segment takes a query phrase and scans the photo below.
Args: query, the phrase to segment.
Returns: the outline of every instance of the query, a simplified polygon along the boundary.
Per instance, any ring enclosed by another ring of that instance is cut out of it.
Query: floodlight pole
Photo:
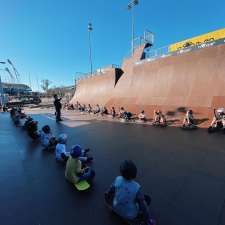
[[[88,24],[89,41],[89,56],[90,68],[91,76],[93,72],[93,66],[92,57],[92,53],[91,38],[91,33],[93,30],[92,24],[90,21]]]
[[[3,105],[3,90],[1,78],[1,74],[0,77],[0,101],[2,107]],[[1,61],[0,60],[0,64],[5,64],[5,62]]]
[[[131,45],[132,57],[134,53],[134,43],[135,29],[135,25],[134,10],[134,6],[138,5],[139,4],[139,0],[131,0],[129,4],[128,5],[128,10],[132,11],[131,12],[131,18],[132,30]]]

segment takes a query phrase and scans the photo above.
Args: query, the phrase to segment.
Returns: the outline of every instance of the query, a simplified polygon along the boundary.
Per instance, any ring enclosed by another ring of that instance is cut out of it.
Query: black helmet
[[[42,131],[45,133],[50,133],[50,127],[47,125],[46,125],[42,127]]]
[[[136,178],[137,174],[137,168],[133,161],[129,160],[125,160],[120,166],[120,172],[123,177],[127,180],[131,180]]]

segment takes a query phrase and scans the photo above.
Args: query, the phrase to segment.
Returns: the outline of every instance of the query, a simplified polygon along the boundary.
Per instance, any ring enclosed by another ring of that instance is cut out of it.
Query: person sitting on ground
[[[101,112],[101,115],[104,116],[104,115],[108,115],[108,109],[105,107],[104,106]]]
[[[10,115],[13,120],[13,116],[14,117],[16,113],[16,110],[13,106],[12,109],[10,111]]]
[[[32,122],[31,120],[27,126],[27,132],[30,137],[35,140],[36,138],[37,140],[40,136],[40,133],[38,131],[38,121],[36,121],[32,120]]]
[[[138,116],[138,118],[141,122],[142,121],[146,122],[147,120],[144,110],[142,111],[141,112]]]
[[[20,119],[23,119],[27,117],[28,116],[24,113],[22,108],[20,106],[17,110],[17,111],[19,115]]]
[[[150,205],[151,199],[149,196],[145,195],[141,192],[141,188],[140,184],[135,181],[137,174],[137,170],[136,166],[133,162],[129,160],[125,160],[120,166],[120,173],[121,175],[117,177],[109,189],[105,194],[105,200],[110,209],[114,211],[117,214],[125,220],[131,222],[137,221],[142,222],[148,223],[150,219],[149,217],[148,206]]]
[[[58,144],[56,145],[55,152],[56,156],[56,160],[60,162],[66,162],[68,160],[70,153],[66,150],[67,136],[66,134],[61,134],[58,139]],[[87,153],[91,150],[89,149],[82,149],[81,155],[80,156],[80,160],[85,163],[91,162],[93,159],[93,157],[91,157],[87,156]]]
[[[84,110],[83,106],[79,103],[78,110],[81,112],[85,111]]]
[[[73,184],[75,184],[79,182],[80,181],[85,180],[90,182],[94,177],[95,176],[95,172],[91,169],[89,167],[83,168],[80,158],[82,154],[82,148],[78,145],[74,145],[71,149],[70,155],[68,161],[67,159],[65,174],[65,178],[70,182]]]
[[[90,104],[88,104],[87,111],[89,113],[91,113],[93,110]]]
[[[75,110],[79,110],[79,102],[77,101],[75,105]]]
[[[10,113],[12,120],[17,127],[20,123],[20,114],[18,108],[15,108],[13,107],[10,112]]]
[[[225,127],[224,124],[225,126],[225,122],[224,115],[225,117],[224,109],[222,108],[218,108],[220,109],[214,109],[214,116],[210,126],[208,129],[209,132],[219,130]]]
[[[49,151],[54,151],[57,144],[57,140],[56,139],[52,134],[50,127],[47,125],[45,125],[40,132],[40,137],[41,143],[44,148],[44,150]]]
[[[196,126],[194,122],[193,111],[191,110],[187,110],[186,114],[183,121],[183,127],[195,127]]]
[[[111,113],[110,113],[114,119],[116,116],[116,114],[115,107],[112,107],[111,109]]]
[[[55,152],[55,157],[58,162],[66,162],[68,160],[69,156],[69,152],[66,151],[67,135],[67,134],[62,133],[64,134],[60,134],[58,140],[58,144],[56,145]]]
[[[81,105],[78,101],[77,103],[77,107],[76,105],[77,110],[81,111],[80,110]]]
[[[70,104],[70,110],[75,110],[74,105],[72,104]]]
[[[96,114],[100,113],[100,108],[99,104],[97,104],[94,111],[94,114]]]
[[[125,112],[124,107],[121,107],[119,111],[119,118],[124,118],[124,116]]]
[[[121,106],[119,113],[119,118],[126,120],[130,120],[133,115],[132,113],[127,111],[122,107]]]
[[[33,120],[33,118],[32,118],[29,116],[28,116],[25,121],[23,127],[26,131],[29,125],[29,122],[30,124]]]
[[[68,106],[69,106],[67,102],[65,104],[64,102],[63,109],[67,109],[68,111]]]
[[[4,103],[3,108],[3,112],[8,112],[8,108]]]
[[[161,110],[154,110],[154,118],[153,125],[166,126],[167,124],[166,118],[164,114],[163,114]]]
[[[127,120],[131,120],[131,119],[133,115],[131,112],[125,111],[124,114],[124,119]]]

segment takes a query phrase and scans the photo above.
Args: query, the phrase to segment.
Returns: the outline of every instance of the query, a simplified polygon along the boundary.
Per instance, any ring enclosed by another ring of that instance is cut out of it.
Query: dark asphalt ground
[[[64,168],[56,163],[53,154],[42,153],[40,144],[32,141],[21,128],[15,128],[8,114],[0,114],[0,224],[5,225],[117,225],[124,224],[118,218],[108,212],[104,205],[103,194],[119,172],[119,163],[125,159],[131,159],[135,161],[139,170],[137,179],[143,187],[143,191],[151,195],[152,199],[151,210],[159,221],[158,225],[225,225],[225,215],[225,136],[221,134],[208,134],[205,130],[185,131],[175,128],[158,128],[141,125],[104,122],[97,121],[87,125],[75,128],[69,128],[63,125],[57,125],[54,121],[42,116],[34,116],[40,123],[40,127],[45,124],[49,124],[56,135],[64,131],[69,134],[68,146],[78,143],[85,147],[90,147],[94,160],[93,166],[97,174],[93,188],[88,193],[78,193],[64,178]]]

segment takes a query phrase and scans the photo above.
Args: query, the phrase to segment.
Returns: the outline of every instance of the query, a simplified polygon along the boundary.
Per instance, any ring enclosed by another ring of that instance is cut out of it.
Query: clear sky
[[[130,50],[131,28],[131,17],[127,7],[129,0],[0,0],[0,61],[8,58],[13,61],[20,74],[21,82],[29,84],[29,73],[31,78],[32,88],[37,90],[38,86],[37,83],[46,78],[52,81],[52,85],[69,85],[73,84],[76,72],[87,72],[90,70],[88,54],[88,38],[87,25],[90,20],[93,24],[92,40],[93,50],[93,59],[94,69],[100,68],[110,64],[121,64],[123,57],[127,56]],[[180,40],[221,28],[225,28],[225,0],[212,1],[206,0],[191,0],[187,1],[181,0],[140,0],[140,4],[135,9],[135,30],[136,35],[141,35],[145,29],[152,30],[155,34],[155,48],[161,47]],[[3,79],[6,79],[6,75],[0,69]]]

